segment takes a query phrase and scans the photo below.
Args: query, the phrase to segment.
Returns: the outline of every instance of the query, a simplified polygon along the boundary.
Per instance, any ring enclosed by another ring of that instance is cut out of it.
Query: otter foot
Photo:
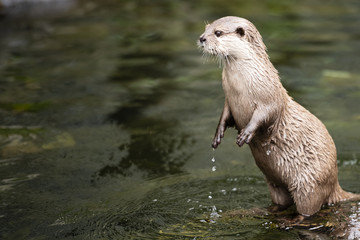
[[[306,217],[302,215],[298,214],[300,215],[298,215],[294,218],[291,220],[291,223],[295,225],[297,225],[303,222]]]
[[[306,217],[305,216],[298,214],[300,215],[298,215],[292,219],[284,219],[284,226],[291,227],[298,226],[304,221]]]
[[[273,205],[267,208],[269,212],[274,213],[280,212],[285,210],[290,206],[278,205]]]
[[[217,147],[221,142],[221,138],[225,137],[224,136],[224,134],[226,127],[224,124],[219,124],[219,125],[216,131],[213,141],[212,146],[213,148],[217,148]]]
[[[244,143],[249,144],[254,135],[254,132],[252,131],[250,131],[245,128],[246,129],[242,129],[242,131],[238,134],[237,141],[238,142],[236,142],[239,147],[243,146]]]

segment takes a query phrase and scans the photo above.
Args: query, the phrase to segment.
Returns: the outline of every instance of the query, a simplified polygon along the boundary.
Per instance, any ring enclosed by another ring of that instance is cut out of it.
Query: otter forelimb
[[[244,143],[249,144],[251,140],[252,140],[256,133],[257,129],[265,123],[269,121],[271,112],[264,110],[267,109],[266,107],[262,108],[257,107],[254,112],[252,116],[250,121],[245,128],[240,131],[237,138],[237,143],[239,147],[243,146]]]
[[[235,122],[231,113],[230,109],[226,100],[225,101],[224,108],[217,127],[215,135],[213,140],[212,147],[215,148],[221,143],[221,139],[222,137],[223,139],[225,130],[229,127],[233,127],[235,126]]]

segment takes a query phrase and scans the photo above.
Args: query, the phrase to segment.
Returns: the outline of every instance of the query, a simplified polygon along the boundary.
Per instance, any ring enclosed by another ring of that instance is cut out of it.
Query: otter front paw
[[[217,146],[221,143],[221,138],[225,137],[224,136],[225,129],[225,125],[221,124],[222,125],[219,125],[216,131],[213,141],[212,146],[214,149],[218,147]]]
[[[253,131],[249,131],[245,129],[241,129],[243,130],[238,134],[237,141],[238,142],[236,142],[239,147],[243,146],[244,143],[249,144],[252,139],[254,135],[254,132]]]

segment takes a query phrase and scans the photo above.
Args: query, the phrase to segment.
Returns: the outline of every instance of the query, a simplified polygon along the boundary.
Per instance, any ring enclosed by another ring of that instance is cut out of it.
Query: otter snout
[[[202,45],[206,40],[206,38],[202,36],[201,36],[199,40]]]

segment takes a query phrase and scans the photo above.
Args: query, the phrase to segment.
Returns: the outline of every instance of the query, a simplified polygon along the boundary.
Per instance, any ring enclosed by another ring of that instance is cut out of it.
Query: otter
[[[323,204],[331,204],[359,197],[360,196],[345,191],[339,186],[336,148],[332,138],[321,121],[302,106],[293,100],[282,85],[277,71],[270,61],[267,51],[260,34],[254,25],[244,18],[230,16],[221,18],[207,25],[204,32],[197,43],[204,53],[216,56],[223,64],[222,83],[225,96],[224,106],[212,144],[212,148],[217,148],[221,141],[227,128],[234,127],[238,130],[237,143],[240,148],[245,143],[249,145],[256,163],[265,176],[273,204],[273,211],[283,210],[295,203],[298,215],[295,221],[301,222],[306,216],[310,216],[318,212]]]

